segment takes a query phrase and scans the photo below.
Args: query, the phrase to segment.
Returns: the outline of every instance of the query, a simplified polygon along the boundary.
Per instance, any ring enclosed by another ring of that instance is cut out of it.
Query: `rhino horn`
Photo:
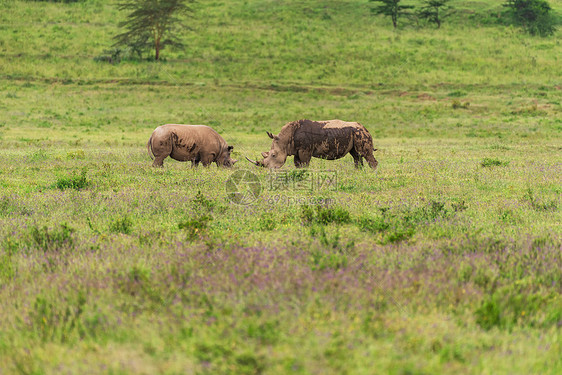
[[[269,156],[269,152],[262,152],[261,154],[263,158],[267,158]]]
[[[260,166],[260,164],[256,161],[252,160],[247,157],[245,158],[251,163],[257,165],[255,166]]]
[[[267,134],[270,138],[274,139],[274,135],[270,132],[267,132]]]

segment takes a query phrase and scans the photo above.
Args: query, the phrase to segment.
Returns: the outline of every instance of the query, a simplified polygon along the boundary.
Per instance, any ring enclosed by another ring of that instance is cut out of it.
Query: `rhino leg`
[[[155,167],[163,167],[163,160],[167,157],[172,153],[172,144],[170,138],[166,137],[158,140],[159,137],[154,137],[158,139],[156,141],[153,137],[151,146],[152,152],[154,156],[154,160],[152,166]]]
[[[215,162],[215,155],[213,152],[212,154],[204,155],[200,157],[200,160],[203,166],[206,167],[210,166],[210,165],[214,160]]]
[[[295,167],[300,168],[308,167],[311,159],[312,157],[312,153],[304,150],[300,150],[295,154],[294,161]]]
[[[170,155],[167,153],[163,153],[161,154],[157,154],[159,155],[155,156],[152,166],[155,167],[163,167],[163,160]]]
[[[353,147],[350,151],[350,153],[354,160],[355,168],[359,168],[363,167],[363,158]]]

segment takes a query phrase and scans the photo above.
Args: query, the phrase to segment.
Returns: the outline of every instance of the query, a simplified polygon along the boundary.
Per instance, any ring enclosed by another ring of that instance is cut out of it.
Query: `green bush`
[[[470,103],[468,102],[462,102],[456,99],[455,98],[452,102],[452,108],[455,109],[468,109],[470,105]]]
[[[259,229],[263,231],[270,231],[276,228],[277,224],[277,222],[271,213],[265,213],[261,215],[259,223]]]
[[[524,200],[528,201],[532,208],[537,211],[556,211],[558,208],[558,202],[555,200],[546,200],[537,198],[532,188],[528,188],[524,196]]]
[[[59,250],[63,248],[71,248],[74,244],[74,240],[72,236],[75,230],[64,223],[57,228],[50,229],[46,226],[40,227],[35,226],[30,228],[30,238],[31,244],[46,252],[51,251]]]
[[[67,152],[67,159],[85,159],[85,152],[82,150],[74,150],[76,151],[71,151]]]
[[[447,217],[450,212],[445,206],[444,202],[433,200],[427,205],[416,207],[399,207],[391,209],[385,207],[379,208],[379,214],[374,216],[363,216],[358,219],[356,223],[359,228],[363,231],[374,233],[379,233],[382,235],[379,241],[382,244],[394,243],[409,239],[413,236],[420,225],[434,221],[439,218]]]
[[[3,286],[4,282],[9,280],[13,278],[16,274],[16,263],[12,259],[11,254],[5,253],[0,253],[0,288]]]
[[[206,210],[210,211],[216,206],[216,202],[213,200],[207,198],[202,194],[200,189],[193,200],[193,204],[196,209],[198,209],[202,208]]]
[[[475,312],[476,323],[484,329],[488,330],[495,326],[500,326],[501,322],[501,314],[499,304],[495,298],[488,298],[487,300],[483,301],[481,305]]]
[[[29,161],[34,162],[42,161],[47,159],[49,157],[48,156],[45,150],[41,149],[40,149],[31,153],[28,158],[29,158]]]
[[[40,2],[46,2],[63,3],[71,3],[84,2],[87,0],[33,0],[31,1]]]
[[[178,228],[182,229],[186,232],[186,236],[188,241],[192,241],[206,233],[208,227],[208,223],[213,220],[212,216],[208,215],[201,216],[190,218],[183,221],[178,224]]]
[[[544,316],[544,307],[549,299],[548,297],[540,294],[531,292],[524,289],[517,285],[509,285],[498,290],[491,295],[486,296],[474,313],[476,323],[484,329],[488,330],[494,327],[505,329],[510,329],[517,325],[523,326],[550,325],[558,324],[555,318],[558,316],[550,311]]]
[[[96,337],[107,331],[107,320],[105,316],[98,311],[93,311],[89,308],[87,294],[80,290],[77,294],[67,297],[63,303],[49,296],[37,296],[29,315],[29,323],[32,327],[35,334],[42,342],[55,342],[59,343],[74,342],[89,337]]]
[[[132,231],[133,222],[126,216],[125,217],[116,219],[110,224],[109,228],[110,232],[115,233],[130,234]]]
[[[512,23],[522,27],[529,33],[532,35],[547,36],[554,34],[557,22],[556,18],[553,14],[552,9],[548,2],[544,0],[507,0],[504,5],[507,9],[507,14]]]
[[[507,161],[507,162],[496,159],[490,158],[485,158],[481,161],[480,165],[483,167],[503,166],[507,166],[509,163],[509,161]]]
[[[302,207],[301,216],[304,222],[309,224],[313,223],[317,223],[325,225],[331,223],[342,224],[351,222],[351,217],[350,213],[346,209],[339,207],[326,207],[318,205],[313,207],[306,205]]]
[[[80,173],[74,172],[71,175],[58,177],[54,185],[54,187],[61,190],[70,189],[80,190],[88,186],[89,184],[86,174],[87,173],[84,168]]]

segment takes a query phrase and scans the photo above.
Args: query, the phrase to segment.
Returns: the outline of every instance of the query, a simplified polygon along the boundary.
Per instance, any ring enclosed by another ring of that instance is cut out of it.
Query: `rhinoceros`
[[[201,162],[203,166],[207,166],[214,162],[219,166],[230,167],[238,161],[233,159],[229,156],[234,146],[229,146],[221,136],[216,131],[209,127],[204,125],[191,125],[167,124],[158,127],[154,130],[147,144],[149,156],[154,158],[153,166],[163,167],[163,159],[169,156],[173,159],[180,161],[191,161],[192,167],[197,165]]]
[[[246,157],[247,160],[256,165],[268,168],[278,168],[284,165],[287,156],[294,155],[294,163],[297,168],[308,166],[312,157],[333,160],[341,158],[350,153],[354,159],[356,169],[363,165],[363,158],[365,158],[372,169],[376,169],[378,163],[373,154],[374,149],[371,135],[364,126],[357,122],[345,122],[340,120],[314,121],[304,119],[288,123],[283,127],[278,135],[267,132],[268,136],[273,139],[270,151],[262,153],[263,160],[255,161]]]

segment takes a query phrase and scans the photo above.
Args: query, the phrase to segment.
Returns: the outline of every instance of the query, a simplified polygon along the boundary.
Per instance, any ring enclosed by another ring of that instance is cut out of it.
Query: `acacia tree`
[[[121,22],[119,26],[127,29],[127,31],[114,37],[116,41],[114,46],[127,46],[136,51],[140,51],[150,49],[154,49],[155,53],[155,60],[159,60],[161,50],[167,46],[171,46],[182,47],[183,45],[177,35],[187,27],[184,23],[185,17],[191,15],[193,11],[189,4],[196,0],[124,0],[118,3],[118,9],[129,11],[126,21]]]
[[[400,0],[369,0],[373,2],[383,3],[372,10],[375,14],[380,14],[390,16],[392,20],[393,25],[396,30],[397,27],[398,19],[401,15],[408,14],[408,10],[415,7],[411,5],[400,5]]]
[[[430,22],[437,24],[437,28],[440,28],[443,19],[448,15],[446,12],[450,7],[446,6],[449,0],[425,0],[421,8],[418,12],[418,16],[421,18],[426,19]]]

